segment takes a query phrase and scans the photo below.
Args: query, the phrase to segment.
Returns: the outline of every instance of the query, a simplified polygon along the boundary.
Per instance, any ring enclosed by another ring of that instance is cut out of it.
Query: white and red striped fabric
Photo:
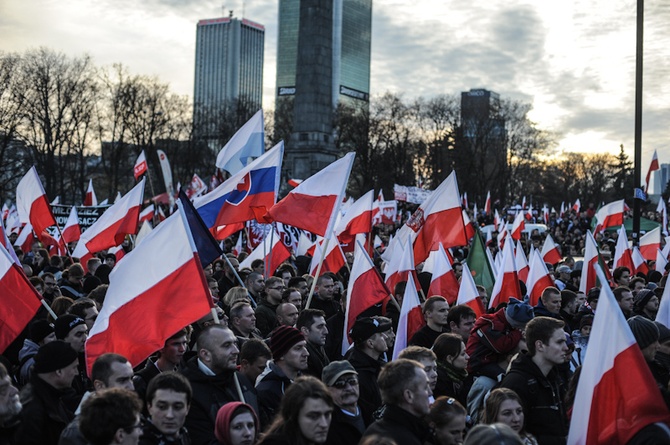
[[[302,256],[307,255],[310,250],[313,252],[315,249],[316,242],[312,241],[305,233],[306,232],[301,231],[295,253],[296,256]]]
[[[33,228],[31,224],[27,222],[23,227],[19,233],[17,238],[13,245],[20,248],[24,254],[29,252],[33,243],[35,240],[35,236],[33,232]]]
[[[338,273],[340,269],[344,266],[346,262],[344,254],[336,236],[331,236],[326,247],[325,256],[323,253],[323,248],[325,244],[325,238],[321,243],[317,243],[312,260],[310,268],[310,275],[316,276],[318,264],[321,260],[321,256],[324,255],[323,263],[319,274],[321,275],[328,272]]]
[[[302,183],[304,181],[301,179],[290,179],[287,181],[289,185],[295,188],[296,187]]]
[[[498,271],[489,303],[489,308],[495,308],[502,303],[508,302],[510,297],[513,297],[523,301],[523,296],[521,292],[515,263],[514,242],[509,238],[505,243],[502,253],[502,259],[501,266]]]
[[[466,305],[473,309],[477,318],[478,318],[486,312],[475,283],[471,272],[466,262],[463,265],[463,272],[457,297],[456,304],[459,305]]]
[[[662,228],[658,227],[648,232],[640,238],[639,245],[639,249],[642,256],[644,258],[647,260],[655,260],[656,255],[656,251],[661,248],[661,229]]]
[[[632,275],[635,273],[635,266],[632,258],[632,254],[628,240],[626,231],[624,226],[622,225],[618,232],[618,236],[613,263],[613,270],[619,267],[627,267]]]
[[[133,366],[137,366],[152,353],[163,347],[165,340],[179,330],[208,313],[212,304],[210,294],[185,215],[181,208],[154,231],[122,261],[118,263],[110,275],[110,283],[103,306],[91,330],[85,347],[87,368],[89,373],[96,358],[105,353],[112,352],[124,355]]]
[[[65,225],[62,231],[62,238],[65,243],[69,243],[79,241],[81,234],[79,223],[78,214],[75,206],[72,206],[71,210]]]
[[[33,165],[20,181],[16,190],[16,206],[20,222],[25,223],[29,222],[37,233],[41,233],[49,227],[56,224],[50,205],[38,174],[35,167]]]
[[[469,242],[475,234],[475,228],[472,223],[465,209],[463,209],[462,212],[463,220],[465,227],[466,238]],[[475,214],[476,216],[476,211]]]
[[[240,264],[240,269],[247,267],[251,269],[251,263],[258,258],[264,260],[265,266],[265,276],[272,276],[281,263],[290,258],[290,253],[288,249],[284,244],[276,231],[266,234],[264,239]]]
[[[413,280],[408,280],[403,299],[400,311],[395,342],[392,354],[392,360],[397,359],[398,355],[409,345],[409,341],[416,332],[421,326],[422,317],[421,306],[416,287]]]
[[[485,211],[486,215],[490,215],[491,213],[491,200],[490,191],[488,191],[485,203]]]
[[[345,214],[337,223],[335,227],[335,233],[341,243],[351,243],[355,240],[355,235],[361,233],[369,233],[372,228],[372,209],[374,197],[374,190],[370,190],[350,206]]]
[[[441,243],[435,256],[432,271],[432,277],[427,297],[438,295],[444,297],[448,302],[450,307],[456,303],[458,296],[460,286],[453,269],[448,255]]]
[[[614,226],[623,225],[623,221],[625,201],[624,200],[620,200],[609,203],[598,210],[595,216],[597,223],[594,232],[603,232],[606,228]]]
[[[603,271],[598,266],[597,271],[602,287],[589,339],[589,343],[576,392],[567,445],[626,444],[643,427],[656,422],[663,422],[667,424],[670,420],[670,414],[648,366],[616,300],[606,281]]]
[[[649,267],[645,259],[641,254],[639,248],[634,245],[631,251],[631,255],[634,266],[634,270],[631,271],[631,275],[634,275],[638,273],[642,273],[646,275],[649,271]]]
[[[515,251],[515,263],[517,268],[518,278],[526,284],[529,272],[529,264],[522,246],[520,242],[517,241]]]
[[[92,179],[89,179],[88,187],[86,192],[84,201],[83,205],[86,206],[97,206],[98,204],[97,198],[93,187]]]
[[[306,230],[324,237],[332,231],[338,209],[343,197],[354,160],[354,153],[349,153],[342,158],[334,162],[304,181],[300,185],[289,192],[284,198],[269,209],[266,218]]]
[[[547,233],[546,238],[541,251],[541,255],[545,263],[555,264],[561,261],[562,257],[558,247],[549,233]]]
[[[240,255],[242,253],[243,249],[243,245],[242,241],[243,239],[242,232],[240,232],[237,239],[235,246],[232,248],[232,252],[236,257]]]
[[[107,253],[109,254],[113,254],[115,256],[117,264],[125,256],[125,252],[121,244],[120,246],[113,247],[109,249],[108,249]]]
[[[527,282],[526,282],[530,305],[535,306],[538,304],[540,297],[546,287],[554,286],[554,282],[548,270],[544,261],[537,250],[532,251],[530,261],[530,269]]]
[[[666,207],[665,202],[663,199],[659,199],[659,202],[656,211],[662,215],[662,234],[666,236],[668,235],[668,224],[667,211]]]
[[[136,182],[140,176],[147,172],[148,167],[144,150],[142,150],[137,159],[133,168],[133,172]]]
[[[525,228],[524,214],[520,211],[516,216],[513,223],[511,231],[511,236],[513,240],[517,241],[521,239],[522,232]]]
[[[645,189],[646,193],[650,193],[649,188],[649,184],[652,171],[656,171],[660,169],[660,167],[657,155],[657,151],[655,149],[653,155],[648,172],[646,176],[646,185]]]
[[[20,266],[21,263],[9,239],[6,231],[4,227],[4,223],[0,217],[0,232],[0,243],[7,251],[10,256],[16,264]]]
[[[587,294],[589,290],[596,286],[597,283],[595,270],[594,268],[598,262],[599,250],[596,242],[590,230],[586,232],[585,246],[585,250],[579,288],[580,292]]]
[[[119,245],[127,234],[135,234],[138,229],[140,208],[143,198],[145,179],[142,179],[138,184],[119,200],[106,210],[97,221],[82,234],[73,254],[75,257],[83,257],[87,252],[94,253]]]
[[[155,209],[154,204],[151,204],[145,208],[140,212],[139,217],[139,221],[138,221],[140,224],[146,221],[151,222],[153,222],[154,215],[155,213]]]
[[[460,204],[458,186],[455,172],[452,172],[428,198],[420,206],[406,223],[414,233],[414,253],[415,265],[423,262],[428,256],[431,250],[436,250],[440,243],[446,248],[450,247],[467,245],[467,237]]]
[[[415,268],[411,242],[408,238],[404,246],[398,241],[394,249],[393,256],[385,271],[385,283],[388,289],[392,292],[394,292],[395,287],[399,282],[408,281],[411,273]]]
[[[581,206],[580,199],[578,198],[573,205],[572,208],[576,213],[579,213],[581,208]]]

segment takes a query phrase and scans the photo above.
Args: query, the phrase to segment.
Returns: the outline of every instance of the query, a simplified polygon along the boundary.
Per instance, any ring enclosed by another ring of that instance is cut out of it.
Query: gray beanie
[[[654,322],[640,315],[629,318],[627,322],[641,350],[644,349],[655,342],[659,340],[660,334],[658,327],[656,326]]]

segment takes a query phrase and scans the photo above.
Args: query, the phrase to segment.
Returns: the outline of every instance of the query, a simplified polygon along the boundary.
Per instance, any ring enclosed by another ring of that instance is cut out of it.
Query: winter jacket
[[[374,412],[382,405],[382,401],[377,379],[381,366],[380,362],[370,357],[355,347],[350,350],[348,360],[357,372],[359,381],[359,389],[360,393],[358,403],[361,410],[365,424],[370,425],[374,419]]]
[[[425,325],[415,333],[412,337],[409,342],[410,345],[421,346],[426,348],[431,349],[436,339],[444,332],[449,332],[445,331],[439,332],[434,330],[427,325]]]
[[[256,328],[259,330],[262,337],[267,337],[274,328],[277,327],[278,323],[276,316],[276,310],[279,305],[274,305],[269,302],[264,297],[259,303],[255,310],[256,322]]]
[[[384,410],[382,419],[376,421],[368,427],[363,436],[364,437],[375,435],[385,438],[393,439],[396,443],[404,445],[421,445],[430,439],[432,435],[428,424],[420,418],[397,406],[393,405],[387,405]]]
[[[305,373],[313,376],[320,380],[321,378],[323,368],[328,365],[330,361],[325,352],[324,347],[315,345],[307,341],[306,346],[308,353],[309,351],[308,364],[308,368]]]
[[[467,354],[470,356],[468,364],[468,372],[474,375],[481,375],[482,368],[489,365],[498,363],[505,359],[518,345],[522,337],[522,333],[520,330],[513,328],[507,320],[505,313],[505,309],[503,308],[492,314],[485,314],[478,318],[474,325],[466,347]],[[493,375],[487,375],[494,379],[498,374],[497,372]]]
[[[280,403],[287,388],[291,385],[292,381],[283,371],[281,368],[272,361],[269,361],[264,372],[257,378],[256,390],[260,409],[259,417],[262,427],[269,426],[279,409]]]
[[[167,437],[162,433],[149,421],[147,421],[143,428],[143,432],[138,445],[191,445],[191,440],[186,428],[181,428],[178,438],[173,440]]]
[[[361,438],[365,430],[365,426],[361,415],[354,417],[343,412],[341,408],[334,406],[329,430],[326,445],[342,445],[357,444]],[[360,421],[360,425],[356,424]]]
[[[39,345],[31,340],[26,338],[18,356],[21,366],[19,372],[19,386],[25,386],[29,382],[32,371],[32,367],[34,363],[34,357],[37,353],[39,349]]]

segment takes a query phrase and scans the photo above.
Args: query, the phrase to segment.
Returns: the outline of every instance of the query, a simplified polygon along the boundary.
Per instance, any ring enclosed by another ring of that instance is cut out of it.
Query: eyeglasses
[[[351,387],[359,385],[358,384],[358,379],[353,377],[345,380],[338,380],[331,386],[337,389],[343,389],[348,385],[353,386]]]

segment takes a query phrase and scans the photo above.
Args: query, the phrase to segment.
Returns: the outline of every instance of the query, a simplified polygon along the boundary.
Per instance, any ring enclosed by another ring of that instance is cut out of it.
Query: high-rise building
[[[652,173],[653,177],[653,184],[652,193],[657,195],[661,195],[665,190],[670,179],[670,164],[665,163],[660,165],[660,169]]]
[[[231,10],[231,17],[200,20],[197,25],[194,94],[194,122],[196,130],[207,139],[216,139],[219,134],[223,119],[230,119],[225,112],[241,108],[252,114],[262,107],[264,40],[264,26],[246,19],[233,19]],[[244,106],[238,107],[239,102]]]
[[[330,2],[319,0],[279,0],[279,25],[277,59],[276,98],[276,122],[293,124],[284,132],[287,137],[285,173],[303,180],[337,158],[333,137],[333,113],[339,101],[345,101],[357,104],[367,105],[370,91],[370,64],[372,0],[334,0]]]

